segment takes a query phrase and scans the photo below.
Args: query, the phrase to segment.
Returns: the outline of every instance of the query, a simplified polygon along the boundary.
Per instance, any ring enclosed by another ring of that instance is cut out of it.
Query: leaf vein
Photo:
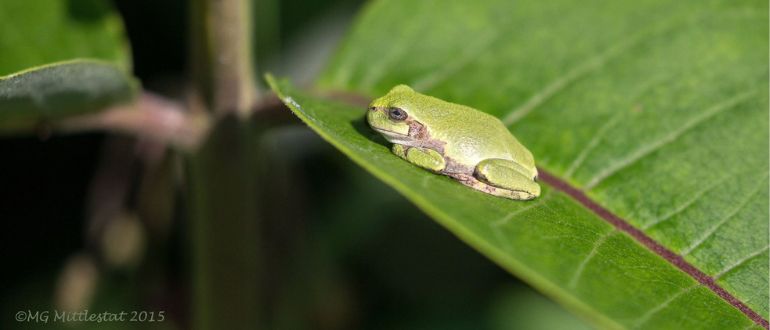
[[[627,156],[600,171],[593,177],[588,182],[585,186],[584,190],[589,190],[595,187],[605,179],[626,168],[632,165],[641,159],[674,142],[685,133],[719,114],[724,111],[735,108],[734,106],[754,95],[757,91],[750,91],[738,95],[727,100],[717,104],[686,121],[683,125],[657,140],[639,148]]]
[[[649,310],[634,322],[634,328],[639,328],[645,323],[649,321],[651,317],[658,313],[670,305],[674,301],[683,295],[689,293],[690,291],[698,286],[698,283],[684,289],[673,295],[667,299],[657,306]]]
[[[443,67],[442,69],[433,71],[416,80],[411,83],[412,87],[416,90],[422,91],[426,91],[434,87],[443,81],[444,81],[470,64],[481,54],[491,46],[497,38],[499,34],[490,32],[481,37],[471,47],[467,47],[465,52],[462,53],[458,59],[454,61],[449,65]]]
[[[692,252],[710,237],[723,225],[737,214],[741,210],[745,207],[748,203],[767,183],[766,179],[769,173],[765,173],[760,181],[761,184],[759,185],[751,192],[732,210],[725,216],[714,224],[689,246],[682,251],[680,255],[685,256]]]
[[[661,217],[650,222],[642,226],[642,230],[646,230],[666,221],[687,209],[697,201],[704,195],[713,189],[719,186],[723,183],[729,178],[733,177],[733,174],[728,174],[719,179],[714,181],[704,189],[701,190],[692,195],[691,198],[675,208],[675,209],[665,214]]]
[[[764,246],[763,248],[749,254],[738,260],[732,264],[726,267],[714,275],[714,280],[718,279],[734,269],[740,266],[746,262],[762,254],[770,248],[770,246]]]
[[[608,238],[618,232],[614,227],[609,231],[607,232],[595,241],[593,246],[591,250],[581,262],[578,266],[575,272],[568,283],[568,287],[575,288],[587,265],[593,258],[597,253],[599,248],[606,242]]]
[[[569,86],[574,82],[587,75],[604,67],[605,63],[623,54],[633,46],[645,40],[646,33],[639,33],[636,36],[617,42],[590,57],[562,75],[553,80],[547,85],[534,94],[522,104],[513,109],[502,119],[503,123],[509,126],[523,118],[535,109]]]
[[[518,215],[543,204],[552,196],[551,191],[549,191],[541,197],[538,201],[527,206],[516,210],[510,213],[504,217],[492,223],[492,226],[497,227],[502,226],[506,224],[517,215]]]
[[[609,129],[615,125],[619,120],[622,116],[622,112],[618,111],[604,124],[597,131],[586,146],[584,147],[565,172],[564,177],[570,177],[577,168],[582,165],[582,163],[585,159],[590,151],[591,151],[597,146],[599,142]]]

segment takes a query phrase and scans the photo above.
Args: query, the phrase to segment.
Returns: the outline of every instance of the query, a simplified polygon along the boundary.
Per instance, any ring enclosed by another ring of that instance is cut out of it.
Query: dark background
[[[264,315],[270,327],[337,329],[360,328],[419,328],[456,329],[511,328],[498,311],[517,304],[544,304],[544,309],[558,309],[430,220],[402,197],[355,166],[296,120],[292,124],[272,131],[262,143],[276,154],[270,161],[291,179],[282,183],[298,200],[293,220],[273,226],[262,247],[274,255]],[[0,139],[0,150],[4,151],[0,167],[0,218],[3,222],[2,245],[5,266],[2,274],[3,320],[0,325],[20,326],[10,320],[15,310],[51,308],[57,281],[67,258],[82,251],[95,256],[100,273],[99,283],[90,310],[167,310],[171,319],[161,327],[189,328],[189,258],[184,206],[175,206],[169,233],[161,238],[150,236],[140,265],[127,269],[111,269],[100,263],[98,246],[87,236],[90,186],[106,152],[132,144],[131,138],[89,133],[75,135]],[[259,20],[256,49],[258,73],[270,71],[306,80],[313,76],[343,34],[354,13],[363,5],[359,0],[304,1],[287,0],[258,14],[270,18]],[[178,97],[187,77],[187,1],[120,0],[114,3],[124,19],[132,47],[135,72],[146,89],[171,97]],[[143,167],[131,163],[126,172],[131,184],[125,205],[133,207]],[[308,53],[308,35],[321,39],[329,47]],[[183,197],[176,195],[177,204],[183,203]],[[528,328],[524,322],[514,328]]]

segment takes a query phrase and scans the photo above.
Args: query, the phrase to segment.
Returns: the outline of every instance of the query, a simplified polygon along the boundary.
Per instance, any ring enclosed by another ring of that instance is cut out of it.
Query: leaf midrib
[[[767,329],[768,321],[726,290],[716,283],[716,280],[685,260],[682,256],[675,253],[659,243],[642,231],[633,226],[625,219],[621,218],[591,199],[581,190],[573,186],[542,168],[538,168],[542,182],[567,195],[603,220],[613,225],[615,229],[623,232],[630,236],[647,249],[658,255],[716,294],[730,304],[741,311],[745,315],[757,324]]]

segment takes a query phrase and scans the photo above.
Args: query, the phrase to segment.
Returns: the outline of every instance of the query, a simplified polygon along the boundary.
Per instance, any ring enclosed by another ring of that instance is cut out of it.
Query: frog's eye
[[[388,112],[388,115],[392,120],[397,121],[402,121],[406,119],[408,115],[405,111],[399,108],[390,108]]]

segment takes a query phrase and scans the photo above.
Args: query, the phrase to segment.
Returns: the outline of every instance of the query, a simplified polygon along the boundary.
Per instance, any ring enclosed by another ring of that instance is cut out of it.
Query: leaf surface
[[[272,81],[272,86],[290,108],[314,130],[376,176],[391,185],[460,238],[535,287],[606,328],[691,329],[733,329],[766,327],[768,316],[768,3],[752,1],[476,1],[374,1],[366,8],[317,85],[322,90],[351,92],[373,98],[400,82],[442,99],[471,106],[498,116],[533,153],[540,168],[554,176],[540,198],[531,202],[517,202],[485,195],[411,165],[391,154],[386,144],[363,123],[364,108],[325,100],[292,87],[288,82]],[[575,196],[580,195],[623,223],[620,228]]]
[[[126,71],[130,70],[130,51],[120,17],[111,7],[109,2],[104,0],[62,0],[60,1],[0,1],[0,66],[0,76],[51,63],[81,58],[91,58],[112,62]]]
[[[30,131],[40,125],[71,116],[90,113],[104,109],[111,105],[128,102],[133,99],[138,83],[127,75],[118,67],[110,63],[88,60],[77,60],[47,65],[0,78],[0,132],[7,133]]]

